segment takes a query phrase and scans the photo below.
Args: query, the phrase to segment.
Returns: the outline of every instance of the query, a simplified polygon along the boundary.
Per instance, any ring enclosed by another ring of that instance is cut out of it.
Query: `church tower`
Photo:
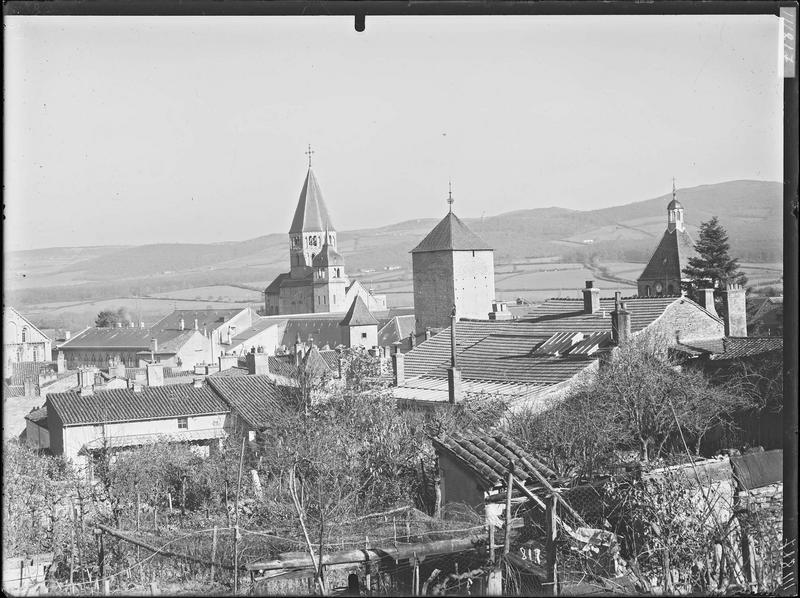
[[[675,180],[673,179],[672,199],[667,206],[667,228],[661,240],[637,282],[638,295],[642,297],[653,296],[678,295],[682,293],[682,270],[688,263],[689,258],[696,254],[693,241],[685,229],[684,216],[684,208],[678,200],[675,185]]]
[[[336,250],[336,231],[332,223],[318,183],[310,164],[300,195],[292,223],[289,231],[290,253],[290,274],[292,279],[299,280],[308,277],[312,272],[314,259],[322,250],[323,246],[328,245],[331,249]]]
[[[488,244],[469,229],[452,211],[453,198],[450,191],[448,195],[449,212],[412,251],[414,302],[417,332],[422,333],[427,328],[445,328],[450,325],[450,317],[455,305],[457,318],[468,318],[487,319],[495,293],[493,251]]]

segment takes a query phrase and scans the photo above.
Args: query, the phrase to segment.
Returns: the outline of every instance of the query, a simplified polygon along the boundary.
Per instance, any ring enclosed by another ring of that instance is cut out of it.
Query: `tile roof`
[[[312,169],[309,167],[300,195],[289,233],[325,231],[335,231],[318,183]]]
[[[647,265],[638,280],[663,280],[667,278],[679,280],[683,278],[682,269],[686,267],[690,258],[696,255],[693,241],[687,231],[680,231],[676,230],[672,231],[667,230],[652,255]]]
[[[463,379],[490,380],[539,385],[558,384],[571,378],[592,364],[599,350],[611,346],[611,313],[614,305],[614,299],[601,299],[601,313],[583,314],[583,300],[552,299],[534,307],[524,318],[512,321],[462,320],[456,323],[457,360]],[[450,330],[447,328],[408,352],[405,357],[405,371],[408,378],[426,375],[444,377],[450,364]],[[702,310],[700,306],[683,297],[626,298],[625,303],[631,315],[631,327],[634,333],[651,324],[674,303],[687,302]],[[559,355],[537,354],[536,350],[555,335],[569,337],[578,332],[584,335],[576,344]]]
[[[538,479],[533,472],[533,467],[544,477],[555,480],[555,474],[548,468],[506,436],[498,434],[494,435],[471,433],[451,435],[441,435],[433,440],[435,447],[448,452],[466,467],[473,471],[485,489],[504,486],[507,482],[510,462],[514,461],[514,476],[523,483],[538,483]]]
[[[225,430],[220,428],[211,428],[196,430],[182,430],[166,433],[151,433],[120,436],[111,436],[103,438],[97,438],[85,443],[79,452],[97,450],[104,447],[116,448],[154,444],[167,441],[172,442],[188,442],[219,439],[223,439],[227,437]]]
[[[53,393],[47,396],[47,405],[57,413],[65,426],[74,425],[159,419],[225,413],[229,411],[228,405],[217,396],[214,391],[206,386],[196,388],[191,384],[156,387],[145,387],[139,392],[126,389],[107,390],[88,396],[81,396],[76,392]]]
[[[347,312],[344,318],[339,322],[339,326],[362,326],[373,325],[377,326],[378,322],[370,312],[360,295],[357,295]]]
[[[288,272],[278,274],[275,278],[265,289],[265,293],[270,294],[277,294],[286,279],[290,277],[290,273]]]
[[[783,351],[783,337],[726,337],[722,339],[702,340],[692,341],[688,343],[682,343],[682,346],[702,353],[709,354],[712,360],[740,359],[762,354],[773,351]]]
[[[338,376],[339,360],[339,355],[336,350],[330,349],[332,350],[319,350],[319,355],[325,362],[327,366],[330,371],[336,373]]]
[[[144,350],[150,348],[150,330],[138,328],[102,328],[95,327],[89,328],[73,337],[61,345],[61,349],[67,350],[76,349],[131,349]]]
[[[340,253],[326,242],[325,242],[319,253],[312,259],[312,266],[316,268],[335,266],[344,266],[344,259]]]
[[[10,398],[23,397],[25,396],[24,387],[19,385],[10,386],[4,378],[2,381],[3,399]]]
[[[488,250],[492,249],[486,242],[473,232],[454,214],[450,211],[410,253],[415,253],[448,250]]]
[[[224,370],[215,372],[209,375],[214,378],[224,377],[236,377],[245,376],[249,375],[248,369],[242,367],[236,366]]]
[[[37,384],[40,373],[57,375],[57,369],[56,362],[48,361],[42,362],[18,362],[12,363],[12,370],[10,378],[11,385],[23,385],[26,379],[33,379]]]
[[[412,313],[411,315],[393,316],[378,332],[378,342],[379,346],[390,346],[397,342],[403,342],[408,340],[410,333],[415,332],[416,318]]]
[[[311,316],[287,318],[282,341],[279,343],[288,347],[294,345],[297,339],[298,335],[303,342],[307,342],[310,336],[318,347],[322,347],[326,345],[331,349],[342,344],[342,330],[339,325],[342,315],[338,314],[319,314]]]
[[[267,375],[220,377],[212,377],[208,379],[209,386],[245,420],[252,427],[258,429],[268,426],[274,419],[276,414],[284,410],[285,398],[280,390]]]
[[[198,330],[201,331],[205,328],[209,331],[214,330],[229,320],[250,308],[232,308],[228,309],[201,309],[197,310],[182,309],[176,310],[159,320],[150,328],[155,336],[159,336],[159,346],[161,343],[160,333],[167,331],[180,331],[180,320],[182,316],[184,320],[184,331],[189,331],[194,329],[194,323],[196,318],[198,323]]]

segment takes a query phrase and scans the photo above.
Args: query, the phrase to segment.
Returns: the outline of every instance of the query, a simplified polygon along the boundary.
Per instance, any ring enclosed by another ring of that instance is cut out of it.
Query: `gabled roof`
[[[726,337],[721,339],[703,340],[692,341],[688,343],[682,343],[682,345],[701,353],[709,354],[711,360],[719,360],[740,359],[754,356],[770,352],[783,350],[783,337]]]
[[[317,181],[311,168],[309,168],[298,202],[289,233],[329,231],[335,231],[334,227],[328,212]]]
[[[336,266],[344,266],[344,258],[336,249],[332,247],[326,242],[321,249],[320,253],[315,256],[312,261],[312,266],[318,268]]]
[[[214,391],[240,415],[253,429],[260,429],[266,427],[274,420],[275,415],[284,410],[284,403],[285,399],[282,393],[267,375],[249,375],[245,376],[225,376],[219,377],[213,376],[208,379],[208,383]]]
[[[180,319],[184,318],[184,330],[189,330],[194,329],[195,318],[198,323],[198,330],[202,331],[205,326],[209,331],[214,330],[231,319],[250,308],[234,308],[230,309],[213,309],[185,310],[181,309],[175,310],[171,313],[155,323],[151,328],[154,334],[162,331],[173,330],[180,331]],[[158,342],[161,343],[160,337]]]
[[[287,273],[282,273],[276,276],[274,280],[266,287],[265,292],[267,294],[278,294],[281,287],[284,281],[290,277],[290,272],[285,272]]]
[[[379,346],[390,346],[397,342],[407,342],[410,334],[415,332],[416,319],[414,314],[393,317],[378,331],[378,342]]]
[[[191,384],[156,387],[144,387],[138,392],[127,389],[106,390],[89,396],[82,396],[76,392],[53,393],[47,396],[47,406],[57,414],[65,426],[74,425],[84,425],[115,422],[138,421],[228,413],[229,406],[207,386],[196,388]]]
[[[372,315],[360,295],[357,295],[347,312],[344,318],[339,322],[339,326],[346,326],[350,327],[359,326],[378,325],[378,321]]]
[[[689,258],[696,255],[693,242],[687,231],[680,231],[676,230],[666,231],[644,270],[638,280],[646,280],[663,281],[668,278],[680,280],[684,277],[681,270],[688,265]]]
[[[447,451],[466,468],[474,472],[484,489],[503,486],[507,483],[510,463],[514,462],[514,476],[523,483],[538,483],[538,477],[533,473],[534,468],[544,477],[554,480],[556,476],[553,472],[509,438],[503,435],[467,433],[466,434],[442,435],[432,440],[438,449]]]
[[[61,349],[129,349],[144,350],[150,347],[150,329],[123,327],[111,327],[105,328],[91,327],[80,333],[61,345]]]
[[[488,250],[492,249],[486,242],[473,232],[454,214],[450,211],[410,253],[415,253],[448,250]]]

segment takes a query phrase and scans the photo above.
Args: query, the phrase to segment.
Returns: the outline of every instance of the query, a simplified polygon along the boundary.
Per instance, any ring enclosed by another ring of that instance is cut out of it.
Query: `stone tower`
[[[667,228],[659,244],[652,255],[646,267],[637,281],[638,295],[642,297],[653,296],[678,295],[682,293],[681,281],[683,277],[682,270],[688,263],[689,258],[696,254],[693,241],[685,229],[684,216],[684,208],[677,199],[675,185],[673,180],[673,196],[667,207]]]
[[[314,258],[322,251],[323,246],[327,245],[335,251],[337,245],[335,228],[332,223],[319,186],[310,165],[302,188],[292,223],[289,231],[290,253],[290,274],[292,279],[297,280],[307,278],[312,272]]]
[[[422,333],[427,328],[446,328],[450,323],[451,314],[455,305],[457,318],[470,318],[487,319],[495,293],[493,250],[488,244],[469,229],[452,211],[452,194],[448,198],[451,210],[412,251],[414,302],[417,332]]]

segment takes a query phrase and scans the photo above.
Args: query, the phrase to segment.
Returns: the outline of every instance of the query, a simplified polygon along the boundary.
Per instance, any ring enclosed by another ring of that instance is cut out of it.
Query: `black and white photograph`
[[[290,14],[224,14],[236,3],[214,2],[210,14],[85,14],[59,14],[59,3],[12,3],[4,9],[2,592],[14,596],[491,596],[792,595],[797,593],[797,169],[795,41],[797,3],[773,3],[761,15],[745,1],[726,11],[661,14],[639,3],[617,11],[551,14],[426,14],[412,2],[404,15],[369,12],[382,2],[311,4]]]

